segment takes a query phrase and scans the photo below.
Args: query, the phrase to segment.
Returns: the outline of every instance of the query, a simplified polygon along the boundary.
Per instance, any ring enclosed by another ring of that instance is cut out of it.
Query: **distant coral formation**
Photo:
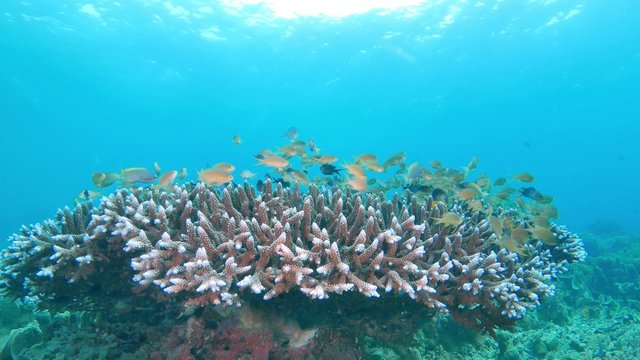
[[[378,297],[408,297],[437,311],[450,313],[455,319],[473,330],[494,333],[496,328],[509,327],[544,298],[555,293],[552,282],[568,263],[584,260],[582,240],[561,226],[551,226],[558,243],[551,246],[540,241],[526,244],[526,255],[519,255],[501,246],[489,223],[490,209],[474,211],[461,202],[443,203],[430,198],[420,203],[409,191],[388,201],[384,196],[337,187],[323,191],[311,184],[306,194],[297,187],[285,188],[267,181],[260,193],[249,184],[228,186],[220,190],[200,184],[186,184],[165,190],[155,187],[119,190],[103,199],[97,208],[82,203],[73,210],[60,210],[57,219],[22,228],[21,233],[13,236],[11,246],[3,251],[0,287],[10,297],[32,299],[42,307],[96,302],[100,293],[126,292],[133,286],[135,295],[192,306],[243,304],[243,298],[257,294],[267,300],[292,292],[300,292],[312,299],[323,299],[347,292],[360,292],[364,299]],[[459,215],[462,220],[458,225],[439,221],[445,213]]]

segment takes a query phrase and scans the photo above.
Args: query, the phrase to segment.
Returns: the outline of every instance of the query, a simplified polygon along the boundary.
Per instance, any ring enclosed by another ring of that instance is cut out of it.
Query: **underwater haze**
[[[3,170],[0,235],[5,240],[22,225],[53,216],[57,208],[70,204],[79,191],[93,189],[91,174],[159,163],[164,169],[187,167],[192,180],[196,170],[224,160],[262,175],[250,154],[286,141],[282,132],[295,126],[305,142],[313,138],[318,147],[342,158],[371,151],[382,158],[404,150],[410,162],[439,160],[451,167],[464,167],[475,154],[481,160],[477,171],[503,177],[526,171],[536,176],[536,188],[554,196],[562,222],[578,233],[597,223],[615,223],[633,232],[640,231],[638,179],[640,175],[640,28],[637,24],[640,3],[632,0],[424,1],[152,1],[59,1],[4,1],[0,6],[0,165]],[[236,133],[243,139],[239,146],[231,141]]]

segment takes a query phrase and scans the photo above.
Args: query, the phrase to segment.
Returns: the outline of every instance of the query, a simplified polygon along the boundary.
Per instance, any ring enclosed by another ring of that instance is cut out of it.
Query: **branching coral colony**
[[[517,254],[504,247],[490,223],[490,218],[502,210],[491,206],[476,209],[453,198],[446,202],[427,197],[422,202],[408,190],[390,200],[379,194],[360,192],[337,186],[323,190],[312,184],[304,194],[296,184],[291,189],[267,180],[260,192],[247,183],[219,188],[190,183],[165,189],[156,187],[121,189],[102,199],[98,208],[83,204],[59,211],[56,219],[26,227],[10,239],[12,243],[2,254],[1,285],[6,296],[35,300],[42,308],[57,303],[90,302],[101,294],[132,288],[137,296],[187,306],[216,306],[241,305],[246,298],[259,296],[267,303],[300,292],[313,301],[329,301],[347,292],[360,293],[363,301],[380,301],[399,297],[412,300],[438,312],[448,313],[470,329],[494,334],[495,329],[511,326],[544,298],[554,294],[553,282],[569,263],[583,260],[585,255],[581,240],[563,227],[552,224],[550,228],[556,240],[552,246],[542,241],[528,241]],[[509,217],[522,225],[531,220],[523,213]],[[444,215],[460,217],[461,221],[454,223],[441,221]]]

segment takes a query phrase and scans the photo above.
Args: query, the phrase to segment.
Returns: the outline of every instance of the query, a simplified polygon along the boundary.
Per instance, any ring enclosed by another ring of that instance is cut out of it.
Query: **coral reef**
[[[260,194],[246,182],[243,186],[230,185],[220,190],[200,184],[186,184],[166,190],[154,188],[121,189],[102,199],[98,208],[80,204],[73,210],[61,210],[56,219],[21,229],[21,233],[13,236],[11,246],[3,251],[0,287],[8,297],[27,299],[42,307],[95,308],[100,301],[127,298],[131,286],[140,301],[164,301],[191,307],[214,304],[237,305],[258,294],[266,301],[298,291],[311,299],[324,299],[350,292],[360,293],[363,299],[400,297],[410,299],[438,312],[447,313],[470,329],[495,335],[496,328],[508,328],[555,290],[552,282],[570,263],[583,260],[585,255],[581,240],[561,226],[552,226],[558,244],[549,245],[539,241],[527,245],[527,256],[519,255],[500,246],[487,218],[490,211],[473,211],[455,201],[445,204],[430,198],[420,204],[409,192],[387,201],[383,196],[335,187],[324,192],[312,184],[306,195],[297,188],[275,187],[268,180]],[[463,220],[458,224],[448,224],[438,220],[448,213],[457,214]]]

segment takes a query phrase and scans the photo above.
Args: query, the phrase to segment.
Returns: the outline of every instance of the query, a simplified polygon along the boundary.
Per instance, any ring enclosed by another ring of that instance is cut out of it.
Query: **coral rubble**
[[[384,196],[335,187],[324,191],[312,184],[305,194],[296,186],[287,189],[267,181],[260,193],[249,184],[228,186],[220,190],[201,184],[186,184],[168,189],[150,188],[122,189],[102,199],[99,207],[91,208],[86,204],[60,211],[56,219],[20,229],[21,233],[13,236],[11,246],[3,251],[0,287],[9,297],[30,299],[42,307],[92,305],[103,295],[125,297],[129,288],[138,297],[188,306],[237,305],[257,295],[268,301],[292,292],[302,293],[314,301],[337,297],[346,292],[360,292],[362,299],[399,297],[412,300],[439,312],[450,313],[454,319],[473,330],[495,334],[496,328],[508,328],[544,298],[554,293],[553,281],[569,262],[583,261],[585,255],[581,240],[561,226],[552,226],[558,244],[549,245],[540,241],[528,244],[525,256],[501,247],[489,223],[490,210],[474,211],[455,201],[445,204],[430,198],[420,203],[409,191],[388,201]],[[437,221],[446,213],[455,213],[463,219],[458,226]]]

